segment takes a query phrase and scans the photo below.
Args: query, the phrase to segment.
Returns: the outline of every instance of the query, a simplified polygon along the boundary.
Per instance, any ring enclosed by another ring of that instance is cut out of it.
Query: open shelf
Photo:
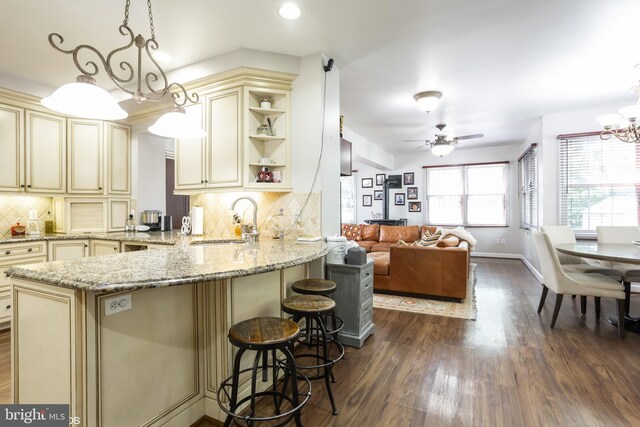
[[[286,165],[282,163],[265,164],[259,163],[249,163],[250,166],[261,167],[285,167]]]
[[[283,141],[287,138],[283,137],[276,136],[258,135],[249,135],[250,138],[266,142],[271,141]]]
[[[250,107],[249,110],[255,112],[264,116],[276,115],[280,115],[285,114],[285,110],[279,109],[266,109],[254,107]]]

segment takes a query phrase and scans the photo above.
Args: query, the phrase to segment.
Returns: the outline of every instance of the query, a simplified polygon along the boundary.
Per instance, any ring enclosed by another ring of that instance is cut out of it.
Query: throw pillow
[[[342,224],[342,236],[347,237],[348,240],[358,241],[362,241],[362,225],[356,224]]]
[[[460,239],[454,236],[450,235],[449,235],[444,238],[439,239],[437,242],[437,246],[440,247],[456,247],[460,244]]]

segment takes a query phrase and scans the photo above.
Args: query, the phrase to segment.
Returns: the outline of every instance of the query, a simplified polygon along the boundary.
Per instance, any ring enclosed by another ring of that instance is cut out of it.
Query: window
[[[341,187],[341,223],[352,224],[357,223],[356,214],[356,206],[355,199],[356,201],[355,180],[355,175],[340,177]]]
[[[558,136],[560,144],[560,224],[570,225],[576,234],[586,236],[593,236],[597,226],[624,225],[638,225],[638,193],[640,189],[640,146],[632,143],[624,143],[613,138],[606,141],[601,140],[598,133],[593,134],[563,135]]]
[[[507,190],[507,180],[508,162],[434,167],[426,167],[426,199],[427,223],[437,225],[494,226],[507,226],[508,211]]]
[[[537,229],[538,225],[537,201],[537,145],[533,143],[518,160],[520,211],[520,228],[526,230],[532,230]]]

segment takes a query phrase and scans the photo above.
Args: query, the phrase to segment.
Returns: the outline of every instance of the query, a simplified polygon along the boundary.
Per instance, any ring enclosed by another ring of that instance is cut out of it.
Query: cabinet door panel
[[[102,122],[98,121],[78,120],[68,120],[68,126],[67,147],[69,159],[68,170],[68,193],[91,194],[99,194],[103,192],[103,155]]]
[[[242,133],[241,126],[241,101],[240,88],[212,95],[207,98],[208,106],[209,133],[208,158],[208,187],[221,187],[238,186],[242,185],[241,172],[241,137]]]
[[[27,191],[51,193],[65,193],[66,189],[65,175],[66,157],[66,120],[62,117],[26,110],[26,142]]]
[[[89,240],[70,240],[68,241],[53,241],[49,242],[49,249],[48,251],[49,261],[53,261],[79,259],[88,256]]]
[[[24,113],[22,109],[15,108],[11,106],[0,104],[0,159],[3,159],[3,163],[0,169],[0,191],[22,191],[21,185],[23,184],[22,179],[23,151],[24,143],[23,127],[24,125]]]
[[[116,241],[91,240],[91,256],[109,255],[120,252],[120,242]]]
[[[205,173],[204,169],[205,137],[198,139],[180,139],[176,140],[175,165],[175,190],[183,189],[204,188]],[[187,115],[197,123],[202,123],[202,105],[198,104],[185,108]]]
[[[107,163],[108,179],[107,190],[109,194],[130,194],[131,190],[131,154],[130,131],[129,127],[108,123],[105,125],[107,129],[106,135],[107,141]]]

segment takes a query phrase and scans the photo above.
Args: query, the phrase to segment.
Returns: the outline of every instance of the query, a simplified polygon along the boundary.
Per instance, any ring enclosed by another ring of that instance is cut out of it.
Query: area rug
[[[459,318],[471,320],[475,320],[477,311],[475,289],[476,280],[475,272],[476,264],[470,264],[470,272],[467,287],[467,298],[461,303],[420,298],[374,293],[373,304],[375,308],[403,311],[440,316]]]

